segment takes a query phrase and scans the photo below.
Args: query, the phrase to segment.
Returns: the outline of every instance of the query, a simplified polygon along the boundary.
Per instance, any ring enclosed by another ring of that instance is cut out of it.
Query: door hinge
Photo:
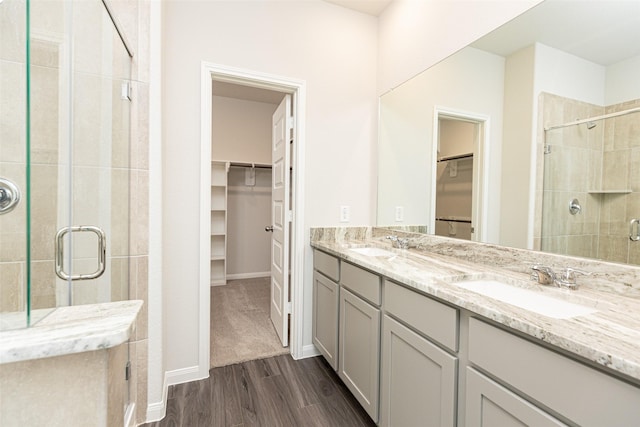
[[[125,367],[125,381],[128,381],[131,377],[131,363],[132,362],[128,361]]]
[[[287,220],[288,222],[292,222],[293,220],[293,211],[291,210],[289,210],[287,216]]]
[[[291,302],[287,302],[286,305],[286,312],[287,314],[291,314],[292,312],[292,304]]]
[[[128,82],[123,82],[121,85],[121,99],[124,100],[131,101],[132,99],[132,88],[130,82],[126,81]]]

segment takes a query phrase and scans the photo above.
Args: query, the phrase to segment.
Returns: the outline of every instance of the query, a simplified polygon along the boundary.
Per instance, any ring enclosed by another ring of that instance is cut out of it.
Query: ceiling
[[[371,15],[375,16],[379,16],[381,13],[393,0],[324,0],[324,1],[338,5],[350,9]]]
[[[474,47],[506,57],[512,53],[536,42],[544,44],[604,66],[607,66],[628,58],[640,55],[640,1],[596,0],[568,1],[564,0],[547,0],[472,44]],[[628,41],[621,44],[621,40]]]

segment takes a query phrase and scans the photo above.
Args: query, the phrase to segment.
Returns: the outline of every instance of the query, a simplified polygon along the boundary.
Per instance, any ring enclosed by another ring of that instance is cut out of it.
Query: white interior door
[[[291,95],[286,95],[274,114],[272,120],[272,224],[273,228],[271,250],[271,274],[270,317],[283,346],[288,346],[289,286],[289,223],[291,219],[289,202],[290,190],[290,158],[289,139],[292,127],[291,108]]]

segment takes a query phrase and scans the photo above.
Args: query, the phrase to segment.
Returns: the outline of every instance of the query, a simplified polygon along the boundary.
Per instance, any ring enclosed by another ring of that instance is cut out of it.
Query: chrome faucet
[[[566,267],[565,271],[561,275],[556,281],[557,281],[558,286],[567,288],[572,289],[576,289],[580,286],[576,282],[576,275],[583,275],[587,276],[591,274],[591,272],[589,272],[569,267]]]
[[[589,275],[592,273],[570,267],[566,267],[559,278],[556,274],[550,267],[535,265],[531,266],[532,273],[531,278],[540,284],[545,285],[552,285],[563,288],[571,289],[573,290],[578,289],[579,285],[576,282],[576,275]]]
[[[409,239],[407,238],[400,238],[396,235],[390,235],[385,237],[385,239],[391,240],[393,248],[405,249],[409,249]]]

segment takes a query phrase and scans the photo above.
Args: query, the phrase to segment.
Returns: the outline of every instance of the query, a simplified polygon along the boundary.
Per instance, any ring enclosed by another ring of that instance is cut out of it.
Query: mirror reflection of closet
[[[471,240],[473,231],[472,220],[474,147],[476,138],[478,134],[478,124],[456,118],[438,117],[438,146],[437,161],[435,234],[442,236]]]

